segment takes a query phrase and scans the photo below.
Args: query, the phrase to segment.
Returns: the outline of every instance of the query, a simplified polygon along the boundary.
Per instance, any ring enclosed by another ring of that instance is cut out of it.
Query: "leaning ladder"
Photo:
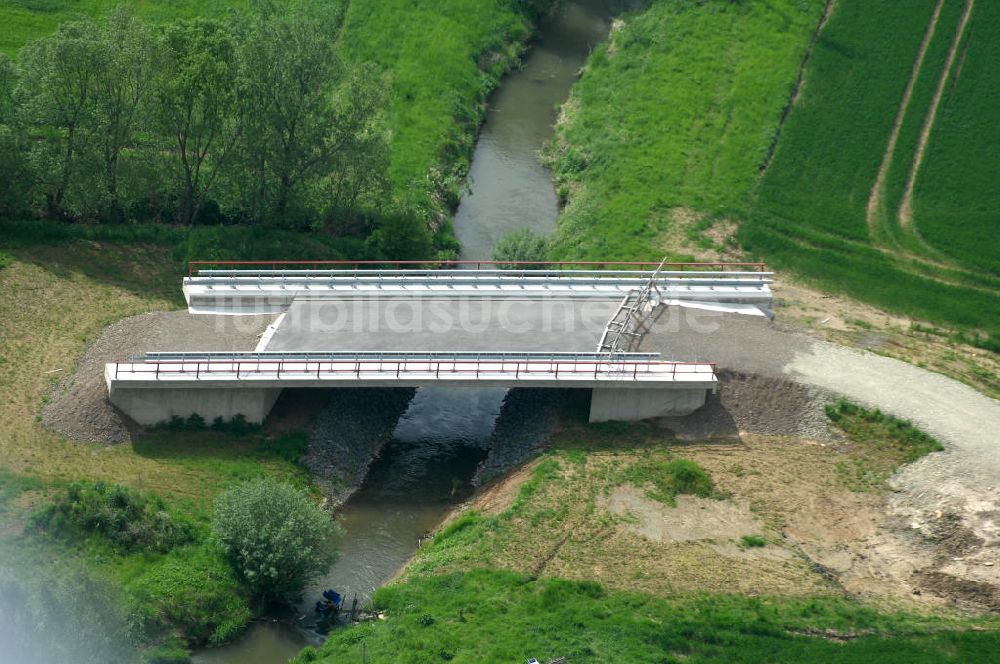
[[[619,355],[630,351],[636,346],[648,330],[647,320],[662,298],[657,283],[660,274],[667,260],[666,256],[642,287],[630,291],[624,296],[616,310],[607,322],[597,347],[597,353],[607,353],[612,361]]]

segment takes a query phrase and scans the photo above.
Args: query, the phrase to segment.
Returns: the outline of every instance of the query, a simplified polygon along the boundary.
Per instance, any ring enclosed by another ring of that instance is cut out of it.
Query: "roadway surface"
[[[413,352],[509,351],[559,352],[593,352],[609,318],[618,307],[618,299],[519,299],[413,298],[397,298],[297,301],[292,304],[265,347],[269,351],[372,351],[404,349]]]

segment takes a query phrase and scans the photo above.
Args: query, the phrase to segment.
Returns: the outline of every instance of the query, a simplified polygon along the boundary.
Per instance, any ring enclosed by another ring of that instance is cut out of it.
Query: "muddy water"
[[[473,389],[421,388],[398,424],[392,440],[372,467],[362,489],[339,511],[344,533],[339,559],[324,577],[307,589],[298,613],[300,621],[256,623],[239,641],[222,648],[200,652],[193,661],[205,664],[274,664],[287,661],[306,645],[323,640],[313,629],[316,619],[311,607],[324,588],[334,588],[350,601],[357,596],[361,605],[413,555],[419,538],[433,529],[452,506],[469,494],[471,477],[487,453],[487,446],[506,391],[502,389]],[[540,36],[520,69],[506,76],[490,99],[487,118],[478,142],[469,173],[469,190],[461,201],[454,223],[464,259],[489,259],[495,242],[509,232],[523,227],[548,234],[554,227],[558,209],[550,173],[540,164],[539,151],[551,136],[559,105],[563,102],[593,46],[607,36],[612,8],[627,4],[610,0],[569,0],[540,26]]]
[[[607,0],[570,0],[540,26],[540,36],[520,68],[505,77],[488,101],[488,112],[471,164],[468,181],[469,190],[461,201],[454,220],[455,233],[461,244],[463,259],[490,259],[495,241],[512,231],[525,228],[547,235],[554,229],[558,210],[556,196],[549,171],[540,163],[539,152],[552,134],[559,106],[564,102],[591,48],[606,37],[609,29],[612,3]]]
[[[323,637],[315,632],[316,617],[312,607],[325,588],[333,588],[346,597],[349,605],[355,596],[362,607],[377,587],[391,578],[413,554],[420,538],[433,530],[451,507],[471,493],[470,479],[484,458],[506,389],[423,388],[417,391],[409,407],[399,421],[391,439],[372,466],[362,487],[341,509],[338,516],[344,532],[338,560],[324,576],[307,588],[295,619],[254,624],[236,643],[199,653],[193,661],[202,664],[274,664],[287,661],[306,645],[320,643]]]

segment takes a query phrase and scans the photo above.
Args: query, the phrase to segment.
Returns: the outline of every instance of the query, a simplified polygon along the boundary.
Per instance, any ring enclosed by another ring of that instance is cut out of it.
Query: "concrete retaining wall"
[[[172,388],[164,389],[124,388],[115,386],[110,392],[110,401],[139,424],[152,425],[169,420],[174,416],[186,418],[196,413],[210,423],[218,416],[230,421],[235,415],[243,415],[250,423],[261,423],[270,411],[281,392],[281,388]]]
[[[619,421],[637,421],[658,416],[686,416],[704,405],[709,390],[703,388],[675,389],[594,388],[592,392],[589,422]]]

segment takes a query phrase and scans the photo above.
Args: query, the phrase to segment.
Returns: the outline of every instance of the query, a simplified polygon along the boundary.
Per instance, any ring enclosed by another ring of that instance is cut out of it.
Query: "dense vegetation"
[[[263,3],[253,12],[222,21],[205,19],[172,22],[154,29],[123,8],[96,22],[86,18],[61,24],[56,33],[25,45],[15,62],[0,62],[5,132],[3,179],[7,184],[1,212],[9,217],[29,215],[92,221],[161,220],[183,224],[229,220],[303,230],[346,221],[364,209],[374,209],[384,190],[385,132],[376,113],[381,106],[381,81],[362,65],[347,67],[339,62],[334,47],[340,12],[312,2],[282,13]]]
[[[120,9],[103,19],[112,2],[67,3],[56,0],[42,4],[0,3],[0,12],[14,27],[7,49],[13,59],[0,59],[0,216],[79,220],[253,225],[255,250],[242,258],[287,258],[288,242],[273,237],[273,229],[290,229],[314,237],[312,258],[420,258],[452,254],[457,248],[445,219],[459,192],[486,95],[516,57],[530,33],[529,24],[552,0],[450,0],[446,2],[286,2],[140,3],[135,12]],[[223,232],[215,244],[201,242],[204,253],[225,254],[231,243]],[[62,116],[52,111],[71,101]],[[57,98],[60,84],[68,96]]]
[[[708,215],[723,215],[741,209],[755,184],[758,166],[765,158],[803,54],[824,5],[823,0],[733,3],[726,0],[659,0],[643,12],[624,16],[624,25],[613,33],[608,43],[595,49],[564,110],[564,118],[550,152],[561,198],[569,200],[557,228],[553,258],[583,260],[652,260],[678,245],[667,236],[684,234],[686,230],[673,215],[674,208],[687,207]]]
[[[135,445],[135,454],[159,459],[201,485],[191,496],[173,493],[168,496],[100,481],[74,481],[67,486],[56,480],[30,475],[4,473],[0,480],[10,492],[0,495],[0,508],[11,509],[11,502],[26,491],[47,492],[54,496],[34,511],[22,536],[11,539],[0,538],[0,550],[6,562],[0,569],[0,605],[12,602],[11,608],[30,624],[15,642],[29,653],[45,652],[51,637],[41,633],[36,625],[60,624],[60,639],[77,646],[72,661],[131,661],[135,649],[145,650],[148,661],[186,661],[188,648],[206,644],[222,644],[237,635],[249,620],[267,610],[267,603],[282,599],[248,578],[244,567],[232,563],[212,531],[212,519],[239,527],[221,512],[213,513],[212,501],[219,488],[236,481],[235,487],[259,477],[280,488],[274,490],[307,501],[309,510],[319,510],[296,489],[290,489],[285,482],[309,486],[308,476],[296,463],[304,448],[305,437],[297,433],[273,439],[254,429],[239,434],[188,426],[182,431],[160,430]],[[90,631],[100,625],[113,632],[99,648]],[[51,588],[62,587],[61,579],[74,588],[63,588],[61,599],[50,603]],[[326,514],[319,514],[329,533],[335,531]],[[99,624],[91,627],[87,615],[93,612]],[[181,483],[176,488],[191,492],[192,486]]]
[[[99,482],[74,482],[68,488],[66,494],[34,515],[32,522],[33,527],[68,537],[78,537],[93,533],[103,536],[117,549],[124,552],[143,551],[164,552],[194,540],[193,529],[190,524],[169,514],[163,501],[156,496],[133,490],[117,484],[109,485]]]
[[[1000,328],[1000,313],[995,305],[1000,282],[1000,250],[996,244],[995,219],[996,183],[985,176],[998,156],[994,96],[993,41],[987,34],[999,18],[995,4],[976,3],[966,33],[959,31],[964,3],[945,2],[902,117],[896,149],[885,155],[904,94],[936,4],[933,0],[901,2],[838,2],[810,58],[800,96],[784,124],[774,157],[762,180],[756,202],[740,234],[745,247],[780,268],[793,269],[824,287],[840,290],[892,310],[935,321],[995,332]],[[916,182],[912,223],[904,223],[902,200],[937,87],[945,75],[944,94]],[[888,171],[879,203],[869,219],[868,204],[883,159],[888,159]],[[946,68],[953,43],[958,49],[950,70]]]

